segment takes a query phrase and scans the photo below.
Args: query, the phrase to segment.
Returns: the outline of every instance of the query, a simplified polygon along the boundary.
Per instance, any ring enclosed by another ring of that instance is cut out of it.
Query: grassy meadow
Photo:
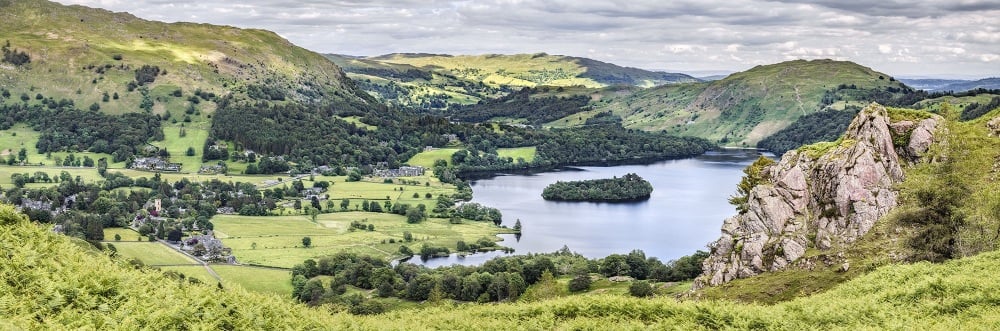
[[[158,242],[136,242],[122,241],[120,242],[111,242],[116,248],[119,255],[129,258],[134,258],[143,262],[143,264],[150,266],[177,265],[195,265],[201,263]]]
[[[451,155],[460,150],[459,148],[439,148],[427,151],[424,151],[413,156],[407,163],[411,165],[420,166],[427,168],[433,167],[434,162],[438,160],[444,160],[451,164]],[[506,148],[501,148],[497,149],[497,154],[502,157],[511,157],[515,159],[522,158],[527,162],[533,161],[537,152],[536,147],[532,146],[530,147]]]
[[[314,224],[308,216],[283,216],[253,217],[233,215],[219,215],[212,219],[217,235],[232,251],[239,261],[246,263],[289,268],[309,258],[315,258],[340,252],[351,252],[382,257],[387,259],[397,257],[400,246],[405,245],[417,252],[424,243],[434,246],[443,246],[455,251],[457,241],[474,242],[483,237],[496,240],[495,235],[503,230],[490,224],[465,220],[462,224],[450,224],[447,219],[430,218],[419,224],[408,224],[403,216],[383,213],[350,212],[319,214]],[[374,231],[351,230],[350,224],[355,221],[374,225]],[[312,244],[309,249],[302,246],[302,237],[311,237]],[[413,237],[413,242],[404,242],[404,232],[410,232]]]

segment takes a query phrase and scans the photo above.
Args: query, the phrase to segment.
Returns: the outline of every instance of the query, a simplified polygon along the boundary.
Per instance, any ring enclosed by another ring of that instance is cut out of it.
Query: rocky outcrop
[[[779,162],[764,169],[766,180],[749,191],[744,212],[724,220],[721,237],[710,245],[712,252],[703,265],[704,273],[696,282],[695,287],[721,284],[735,279],[753,276],[763,272],[784,269],[804,255],[808,247],[826,249],[852,243],[871,229],[876,221],[897,205],[897,194],[891,187],[904,179],[903,164],[926,152],[932,142],[940,117],[891,124],[886,108],[872,103],[858,114],[841,140],[835,143],[822,143],[786,153]]]
[[[987,128],[989,129],[989,133],[992,135],[996,136],[1000,136],[1000,117],[996,117],[991,120],[987,123]]]

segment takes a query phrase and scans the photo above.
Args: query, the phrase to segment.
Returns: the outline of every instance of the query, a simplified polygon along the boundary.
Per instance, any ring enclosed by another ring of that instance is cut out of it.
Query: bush
[[[579,274],[569,281],[568,288],[570,292],[579,292],[589,290],[591,285],[592,281],[589,274]]]
[[[645,281],[633,281],[629,288],[629,292],[631,296],[638,297],[648,297],[653,295],[653,289],[649,282]]]

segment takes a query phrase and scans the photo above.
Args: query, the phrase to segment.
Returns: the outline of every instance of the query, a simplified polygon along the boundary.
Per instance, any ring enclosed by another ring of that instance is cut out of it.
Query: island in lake
[[[654,189],[650,183],[634,173],[630,173],[620,178],[573,181],[566,182],[560,181],[549,185],[542,191],[542,196],[545,200],[570,201],[617,202],[647,200]]]

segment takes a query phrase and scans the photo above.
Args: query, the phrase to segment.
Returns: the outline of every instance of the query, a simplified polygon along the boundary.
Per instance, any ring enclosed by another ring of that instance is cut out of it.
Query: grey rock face
[[[872,104],[861,111],[853,121],[839,144],[825,151],[805,149],[787,152],[779,162],[765,169],[768,181],[753,188],[748,196],[747,212],[725,219],[720,238],[711,244],[712,252],[703,264],[704,274],[695,281],[695,288],[717,285],[739,278],[753,276],[764,272],[784,269],[804,255],[808,247],[824,249],[850,244],[869,231],[879,219],[897,205],[897,194],[891,187],[904,179],[901,159],[893,142],[893,131],[900,133],[910,132],[910,139],[898,152],[914,159],[925,152],[931,145],[940,117],[914,122],[890,124],[886,109],[878,104]]]

